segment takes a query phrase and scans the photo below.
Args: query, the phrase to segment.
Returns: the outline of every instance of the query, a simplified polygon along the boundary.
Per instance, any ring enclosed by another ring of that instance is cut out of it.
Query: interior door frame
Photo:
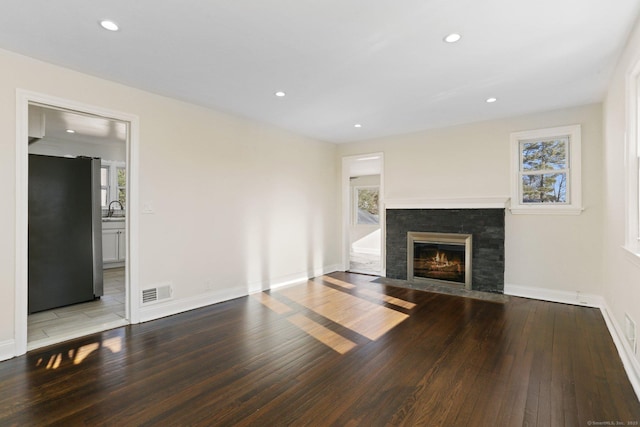
[[[347,271],[350,267],[350,228],[352,215],[351,214],[351,189],[350,180],[352,163],[372,157],[379,157],[381,165],[379,172],[380,178],[379,193],[381,241],[381,275],[386,277],[386,223],[384,195],[385,195],[384,184],[384,153],[380,152],[371,153],[342,157],[341,191],[342,201],[342,270]]]
[[[127,238],[127,255],[125,265],[125,283],[126,293],[125,314],[130,324],[140,322],[139,304],[133,304],[138,300],[132,297],[139,294],[138,267],[138,218],[139,208],[138,204],[139,134],[139,120],[138,116],[26,90],[16,89],[16,221],[15,247],[16,251],[14,344],[16,357],[27,352],[28,284],[28,117],[28,106],[32,103],[85,113],[128,123],[128,132],[126,144],[127,184],[126,228]]]

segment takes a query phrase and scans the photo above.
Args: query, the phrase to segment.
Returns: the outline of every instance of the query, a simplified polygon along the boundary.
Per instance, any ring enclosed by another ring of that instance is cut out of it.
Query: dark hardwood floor
[[[640,406],[598,309],[512,298],[505,304],[386,286],[371,282],[374,277],[335,273],[304,284],[238,299],[147,323],[112,330],[28,353],[24,356],[0,363],[0,426],[77,425],[102,425],[343,426],[419,425],[434,426],[588,426],[608,422],[639,425]]]

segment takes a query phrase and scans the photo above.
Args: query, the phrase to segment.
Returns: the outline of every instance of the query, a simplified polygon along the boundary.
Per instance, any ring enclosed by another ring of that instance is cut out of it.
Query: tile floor
[[[509,296],[501,294],[470,290],[466,289],[462,286],[448,284],[432,283],[424,281],[410,281],[381,277],[374,280],[372,282],[391,286],[404,287],[402,288],[414,289],[443,294],[460,296],[475,299],[500,303],[505,303],[509,301]]]
[[[67,340],[95,332],[123,325],[128,323],[125,319],[125,268],[104,269],[104,294],[99,300],[54,309],[33,314],[28,316],[28,350]]]

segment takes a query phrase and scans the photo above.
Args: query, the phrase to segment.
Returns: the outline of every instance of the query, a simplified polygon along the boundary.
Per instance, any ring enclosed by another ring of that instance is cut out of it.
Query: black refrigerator
[[[28,207],[28,310],[30,314],[49,309],[92,300],[103,295],[102,236],[101,210],[100,159],[84,157],[58,157],[29,154]]]

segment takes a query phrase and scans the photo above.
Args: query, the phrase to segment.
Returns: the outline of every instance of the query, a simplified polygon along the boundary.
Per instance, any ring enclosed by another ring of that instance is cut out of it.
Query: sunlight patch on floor
[[[59,352],[39,357],[36,362],[36,367],[41,367],[48,370],[53,369],[57,369],[64,364],[80,365],[90,356],[98,351],[102,348],[108,349],[113,353],[119,353],[123,347],[123,341],[122,336],[117,336],[101,340],[70,349],[66,353]]]
[[[79,348],[73,358],[73,364],[76,365],[80,364],[92,353],[96,351],[100,348],[100,344],[96,342],[91,344],[85,345]]]
[[[349,340],[301,314],[296,314],[286,319],[299,328],[319,341],[330,347],[337,352],[343,355],[355,347],[357,344]]]
[[[408,315],[340,291],[321,284],[309,281],[306,286],[297,286],[279,290],[278,293],[328,319],[372,340],[376,340],[408,317]]]
[[[253,294],[249,296],[276,313],[285,317],[287,321],[340,354],[344,354],[357,346],[356,342],[312,319],[299,310],[301,306],[330,321],[354,332],[372,341],[376,340],[410,316],[398,309],[411,310],[416,304],[364,287],[359,287],[354,284],[329,276],[322,276],[300,284],[272,291]],[[386,307],[385,304],[393,305],[399,308]],[[349,291],[355,290],[354,295]]]
[[[350,283],[349,283],[326,275],[321,277],[322,280],[335,285],[348,289],[352,289],[356,287],[356,286]]]
[[[379,293],[369,289],[359,289],[359,294],[365,295],[373,298],[378,299],[391,304],[407,309],[413,309],[417,304],[410,302],[397,298],[381,293]]]
[[[284,314],[293,311],[293,309],[285,304],[273,298],[269,295],[263,292],[255,294],[251,294],[250,297],[258,300],[260,303],[269,308],[276,313],[280,314]]]

